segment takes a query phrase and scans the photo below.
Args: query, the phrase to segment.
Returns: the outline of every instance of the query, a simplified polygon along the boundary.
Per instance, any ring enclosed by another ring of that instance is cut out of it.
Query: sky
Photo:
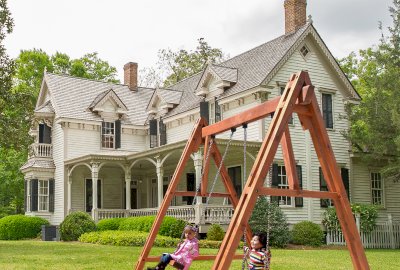
[[[129,62],[138,62],[139,68],[148,67],[155,67],[157,62],[157,54],[160,49],[170,48],[174,51],[179,49],[194,50],[197,44],[197,39],[203,37],[213,48],[219,48],[226,54],[232,57],[284,34],[284,13],[283,0],[138,0],[8,0],[8,5],[15,23],[14,31],[5,39],[6,52],[13,58],[17,57],[20,51],[36,48],[41,49],[51,55],[58,51],[66,54],[73,58],[79,58],[89,52],[98,52],[100,58],[117,68],[119,80],[123,81],[123,65]],[[334,56],[338,58],[345,57],[351,52],[370,47],[379,43],[381,32],[378,27],[380,20],[385,31],[393,23],[388,10],[393,0],[307,0],[307,14],[312,16],[313,24]]]

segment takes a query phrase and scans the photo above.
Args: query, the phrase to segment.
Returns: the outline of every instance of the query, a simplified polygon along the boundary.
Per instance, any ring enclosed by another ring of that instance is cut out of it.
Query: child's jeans
[[[166,264],[168,264],[172,259],[171,255],[168,253],[163,253],[162,257],[161,257],[160,261]]]

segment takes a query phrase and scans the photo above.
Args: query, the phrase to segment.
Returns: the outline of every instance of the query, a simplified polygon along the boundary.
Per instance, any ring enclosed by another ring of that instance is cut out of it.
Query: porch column
[[[161,160],[161,159],[158,155],[156,158],[156,164],[157,180],[158,200],[158,207],[160,207],[163,199],[163,174],[164,174],[162,165]]]
[[[68,197],[67,201],[68,199],[67,206],[67,214],[70,214],[72,211],[72,176],[69,175],[68,178]]]
[[[131,208],[131,191],[130,193],[131,187],[131,175],[130,171],[126,171],[125,174],[125,180],[126,198],[126,210],[130,210]]]
[[[97,193],[98,193],[97,189],[98,175],[98,171],[99,163],[97,162],[92,162],[91,165],[92,183],[92,216],[95,221],[97,220],[96,213],[96,211],[98,207],[98,200]]]
[[[196,184],[195,188],[197,189],[198,188],[200,184],[202,179],[201,180],[202,174],[202,170],[203,156],[200,150],[198,152],[194,153],[194,162],[195,172]],[[196,204],[202,204],[202,198],[203,197],[200,196],[196,197]]]

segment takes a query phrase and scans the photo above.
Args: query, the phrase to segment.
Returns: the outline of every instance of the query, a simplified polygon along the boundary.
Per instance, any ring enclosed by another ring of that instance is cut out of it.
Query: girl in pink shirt
[[[198,256],[199,254],[198,239],[196,238],[197,228],[191,225],[187,225],[184,230],[185,238],[185,242],[180,243],[176,251],[172,254],[166,253],[163,254],[157,266],[152,268],[146,268],[149,270],[161,270],[165,269],[168,264],[172,259],[177,263],[173,265],[179,269],[188,270],[194,258]]]

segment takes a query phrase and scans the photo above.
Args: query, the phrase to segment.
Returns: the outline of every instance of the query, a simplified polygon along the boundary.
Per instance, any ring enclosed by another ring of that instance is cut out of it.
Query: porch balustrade
[[[201,205],[190,206],[192,205],[182,206],[171,206],[167,211],[167,216],[169,216],[184,220],[190,223],[203,224],[229,224],[230,220],[233,215],[233,210],[232,206],[210,205],[205,206],[200,204]],[[142,209],[131,209],[127,210],[123,209],[95,209],[94,214],[94,218],[96,222],[97,222],[103,219],[124,217],[147,216],[157,215],[159,208],[144,208]]]
[[[52,158],[52,144],[36,143],[32,144],[31,143],[29,150],[29,158],[34,157]]]

